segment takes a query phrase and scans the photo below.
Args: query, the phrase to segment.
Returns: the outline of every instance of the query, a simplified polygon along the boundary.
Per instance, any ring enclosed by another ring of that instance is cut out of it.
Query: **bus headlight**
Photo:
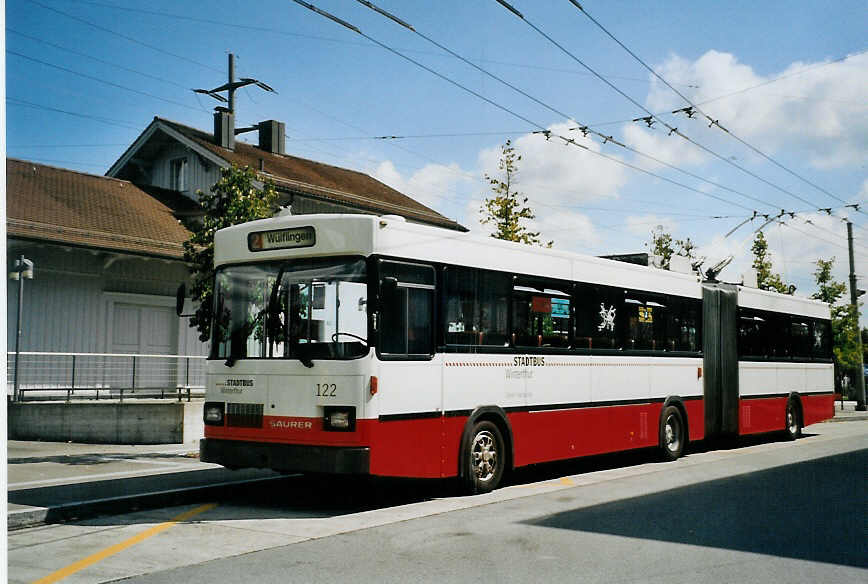
[[[326,406],[324,409],[324,429],[327,431],[336,431],[351,432],[355,431],[355,407],[343,406]]]
[[[222,402],[206,402],[204,405],[203,415],[204,423],[207,425],[217,425],[222,426],[224,422],[224,412],[225,404]]]

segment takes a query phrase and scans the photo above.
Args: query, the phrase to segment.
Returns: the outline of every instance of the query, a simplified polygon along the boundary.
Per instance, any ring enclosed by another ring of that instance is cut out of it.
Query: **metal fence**
[[[205,356],[82,353],[22,352],[16,368],[16,352],[8,352],[7,357],[7,394],[16,401],[130,399],[139,398],[175,398],[179,400],[203,396],[205,389]],[[18,376],[17,391],[15,396],[16,372]]]

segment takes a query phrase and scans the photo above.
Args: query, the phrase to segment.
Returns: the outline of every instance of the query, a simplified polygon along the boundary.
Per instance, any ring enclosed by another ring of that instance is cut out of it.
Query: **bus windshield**
[[[242,358],[299,358],[305,365],[312,366],[312,359],[353,359],[367,354],[367,285],[365,260],[340,258],[294,260],[224,267],[217,269],[211,358],[226,359],[229,365]]]

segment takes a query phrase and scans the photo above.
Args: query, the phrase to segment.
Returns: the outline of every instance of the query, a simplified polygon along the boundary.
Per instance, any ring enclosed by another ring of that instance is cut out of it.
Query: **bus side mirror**
[[[183,282],[178,288],[176,294],[176,313],[178,317],[183,317],[183,310],[186,298],[186,286]]]

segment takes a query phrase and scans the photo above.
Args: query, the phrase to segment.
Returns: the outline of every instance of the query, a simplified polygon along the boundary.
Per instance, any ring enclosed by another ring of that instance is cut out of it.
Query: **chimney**
[[[273,154],[285,155],[285,124],[274,120],[268,120],[258,123],[259,141],[259,147],[264,150]]]
[[[230,150],[234,150],[234,138],[235,134],[234,123],[234,115],[226,111],[216,111],[214,115],[214,135],[215,143],[219,146]]]

